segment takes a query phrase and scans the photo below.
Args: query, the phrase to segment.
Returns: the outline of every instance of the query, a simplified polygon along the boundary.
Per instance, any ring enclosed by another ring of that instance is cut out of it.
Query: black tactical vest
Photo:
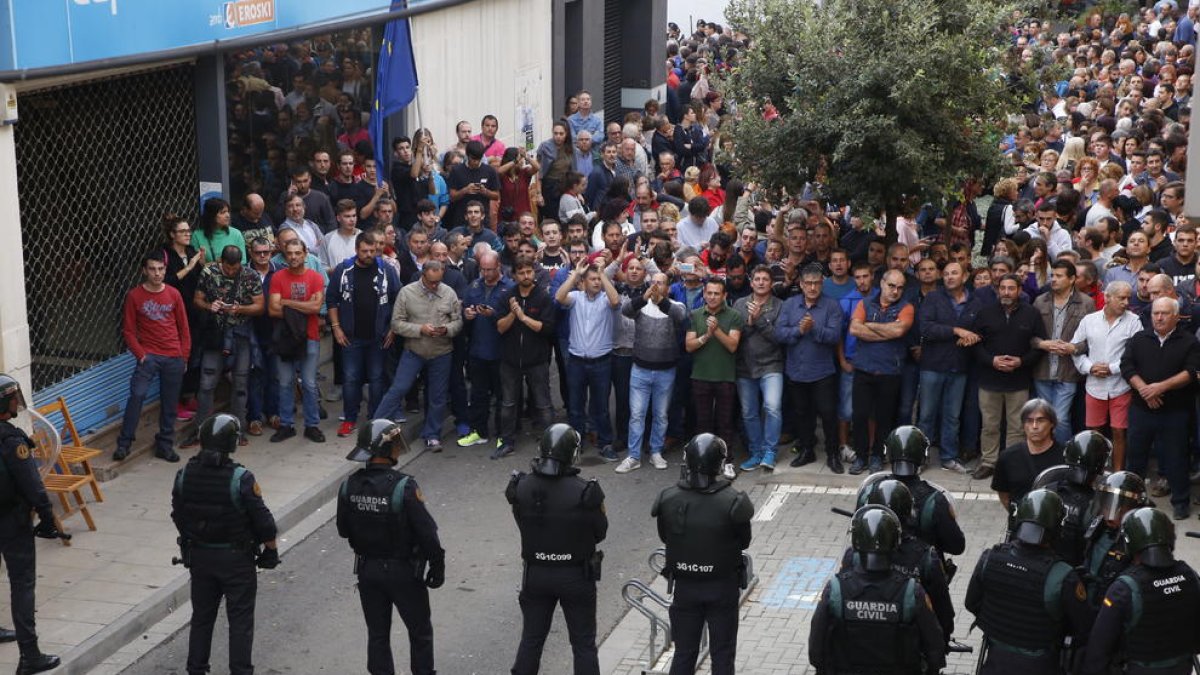
[[[832,657],[835,672],[860,673],[875,673],[917,672],[921,663],[919,646],[920,638],[915,624],[916,580],[894,570],[885,574],[871,574],[855,569],[847,569],[837,574],[830,582],[829,604],[835,620],[828,647]]]
[[[933,562],[932,546],[917,537],[906,534],[902,536],[900,548],[891,556],[891,568],[923,583],[930,577],[932,572],[930,566]]]
[[[591,518],[584,504],[584,494],[589,482],[577,476],[553,477],[534,473],[520,477],[513,496],[513,510],[522,538],[522,558],[530,565],[563,566],[579,566],[587,564],[595,550],[595,539],[590,523]]]
[[[936,495],[940,492],[927,482],[918,478],[902,481],[909,489],[912,495],[917,524],[915,535],[932,546],[936,546],[936,540],[937,536],[934,518],[936,507]]]
[[[1089,581],[1087,585],[1090,605],[1094,610],[1098,609],[1108,588],[1131,564],[1131,559],[1126,553],[1124,545],[1117,532],[1102,524],[1098,526],[1087,551],[1085,562]]]
[[[667,489],[661,496],[659,505],[660,531],[665,537],[667,563],[663,574],[676,578],[707,580],[735,578],[743,564],[731,512],[739,493],[724,483],[717,491],[708,493],[682,488],[677,485]]]
[[[1060,483],[1053,489],[1062,499],[1066,513],[1054,549],[1066,563],[1074,567],[1082,564],[1086,545],[1085,534],[1091,520],[1092,491],[1067,483]]]
[[[205,464],[193,457],[177,475],[175,487],[179,495],[179,505],[181,534],[198,546],[220,548],[250,548],[255,544],[240,497],[240,481],[246,470],[236,463],[226,463],[219,466]]]
[[[1059,599],[1061,584],[1071,568],[1055,558],[1051,551],[1025,548],[1013,542],[993,547],[981,573],[985,590],[983,603],[976,620],[988,639],[997,641],[1009,647],[1025,650],[1035,655],[1056,650],[1060,643],[1062,617]]]
[[[1125,637],[1125,658],[1131,662],[1144,665],[1157,664],[1173,660],[1186,660],[1191,656],[1195,630],[1194,623],[1200,603],[1200,585],[1193,570],[1185,562],[1177,561],[1170,568],[1150,568],[1139,565],[1134,566],[1118,579],[1130,587],[1133,597],[1133,609]]]
[[[367,469],[363,468],[351,475],[340,487],[339,498],[345,501],[349,533],[348,540],[354,552],[362,557],[388,559],[409,559],[413,552],[414,542],[409,526],[403,516],[403,496],[409,477],[395,470]]]

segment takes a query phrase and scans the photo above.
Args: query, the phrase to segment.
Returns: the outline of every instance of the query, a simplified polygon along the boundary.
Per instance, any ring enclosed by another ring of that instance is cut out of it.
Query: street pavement
[[[451,442],[441,454],[424,453],[404,468],[418,480],[447,552],[447,582],[441,589],[430,591],[438,672],[456,675],[503,673],[510,669],[522,627],[517,595],[521,577],[518,531],[503,493],[512,469],[527,470],[536,448],[536,436],[523,437],[515,454],[499,461],[488,460],[486,446],[458,449]],[[349,548],[331,520],[283,556],[283,564],[274,571],[260,573],[255,651],[257,673],[365,673],[365,625],[361,616]],[[678,478],[678,469],[656,470],[649,466],[620,477],[592,451],[584,451],[582,476],[598,478],[605,492],[609,525],[603,576],[598,592],[598,631],[602,637],[618,623],[626,609],[620,598],[620,587],[631,575],[640,574],[650,551],[658,544],[650,509],[657,493]],[[184,672],[188,633],[183,629],[125,671],[127,675],[167,675]],[[558,614],[546,645],[542,673],[570,673],[571,659],[565,626]],[[398,615],[393,623],[393,650],[399,672],[408,672],[408,642]],[[227,659],[223,618],[217,629],[212,661],[214,672],[223,672]],[[333,503],[323,510],[331,518]]]

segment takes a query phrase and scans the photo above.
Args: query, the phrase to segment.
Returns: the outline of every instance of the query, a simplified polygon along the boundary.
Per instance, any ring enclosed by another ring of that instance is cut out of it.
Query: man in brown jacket
[[[1081,376],[1075,368],[1071,358],[1080,347],[1069,342],[1083,317],[1095,310],[1095,303],[1090,297],[1075,290],[1076,267],[1068,260],[1058,260],[1051,265],[1050,292],[1043,293],[1034,300],[1033,305],[1042,318],[1047,338],[1032,337],[1032,347],[1047,352],[1047,356],[1038,361],[1033,374],[1037,397],[1050,402],[1056,411],[1058,419],[1053,432],[1055,441],[1061,444],[1070,439],[1072,426],[1070,417],[1072,405]]]

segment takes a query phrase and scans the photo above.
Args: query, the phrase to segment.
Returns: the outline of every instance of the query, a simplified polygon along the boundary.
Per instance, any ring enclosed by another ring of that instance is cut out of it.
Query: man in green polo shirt
[[[736,408],[736,355],[743,323],[742,316],[727,304],[725,282],[718,278],[710,278],[704,285],[704,305],[692,312],[685,343],[686,350],[693,354],[692,383],[692,397],[696,410],[697,433],[712,432],[731,445],[736,437],[733,416]]]

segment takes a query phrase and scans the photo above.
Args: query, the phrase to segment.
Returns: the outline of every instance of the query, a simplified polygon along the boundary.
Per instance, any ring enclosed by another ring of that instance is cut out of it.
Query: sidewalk
[[[98,530],[89,532],[81,516],[73,516],[63,524],[74,537],[69,547],[57,542],[37,539],[37,626],[42,650],[62,656],[65,665],[55,673],[119,672],[118,666],[130,663],[128,644],[140,638],[151,647],[188,621],[188,615],[170,615],[189,601],[188,570],[170,563],[179,554],[176,530],[170,518],[170,496],[175,473],[196,450],[181,451],[182,463],[170,464],[146,454],[122,465],[118,476],[101,484],[105,502],[88,502]],[[269,443],[270,428],[232,456],[254,473],[279,526],[281,550],[286,551],[301,529],[296,526],[331,500],[343,478],[360,465],[344,460],[355,439],[335,436],[342,404],[326,403],[330,418],[321,423],[328,440],[323,444],[312,443],[299,435],[280,444]],[[0,645],[0,671],[14,670],[20,656],[15,643]],[[11,625],[7,575],[0,575],[0,625]],[[127,658],[112,658],[123,647]],[[418,455],[415,447],[402,464]],[[410,422],[408,430],[420,428]]]
[[[796,675],[816,672],[808,663],[809,622],[823,587],[836,568],[848,543],[848,519],[830,512],[830,506],[853,510],[858,485],[865,476],[835,475],[820,463],[795,470],[782,461],[774,474],[743,474],[734,484],[748,493],[756,506],[751,553],[759,580],[741,608],[736,665],[737,672],[758,675]],[[953,493],[959,521],[967,537],[967,551],[954,559],[960,568],[950,587],[956,613],[954,637],[978,650],[980,631],[966,632],[974,617],[963,609],[966,588],[981,551],[1002,540],[1004,524],[1003,511],[986,481],[975,481],[965,476],[933,468],[922,475]],[[649,636],[648,619],[631,610],[600,646],[601,672],[613,675],[642,675]],[[1200,541],[1183,537],[1185,530],[1200,528],[1194,520],[1177,523],[1177,557],[1187,560],[1200,558]],[[976,654],[950,654],[944,674],[973,674]],[[665,581],[652,579],[648,566],[640,578],[665,595]],[[707,661],[697,672],[710,673]]]

